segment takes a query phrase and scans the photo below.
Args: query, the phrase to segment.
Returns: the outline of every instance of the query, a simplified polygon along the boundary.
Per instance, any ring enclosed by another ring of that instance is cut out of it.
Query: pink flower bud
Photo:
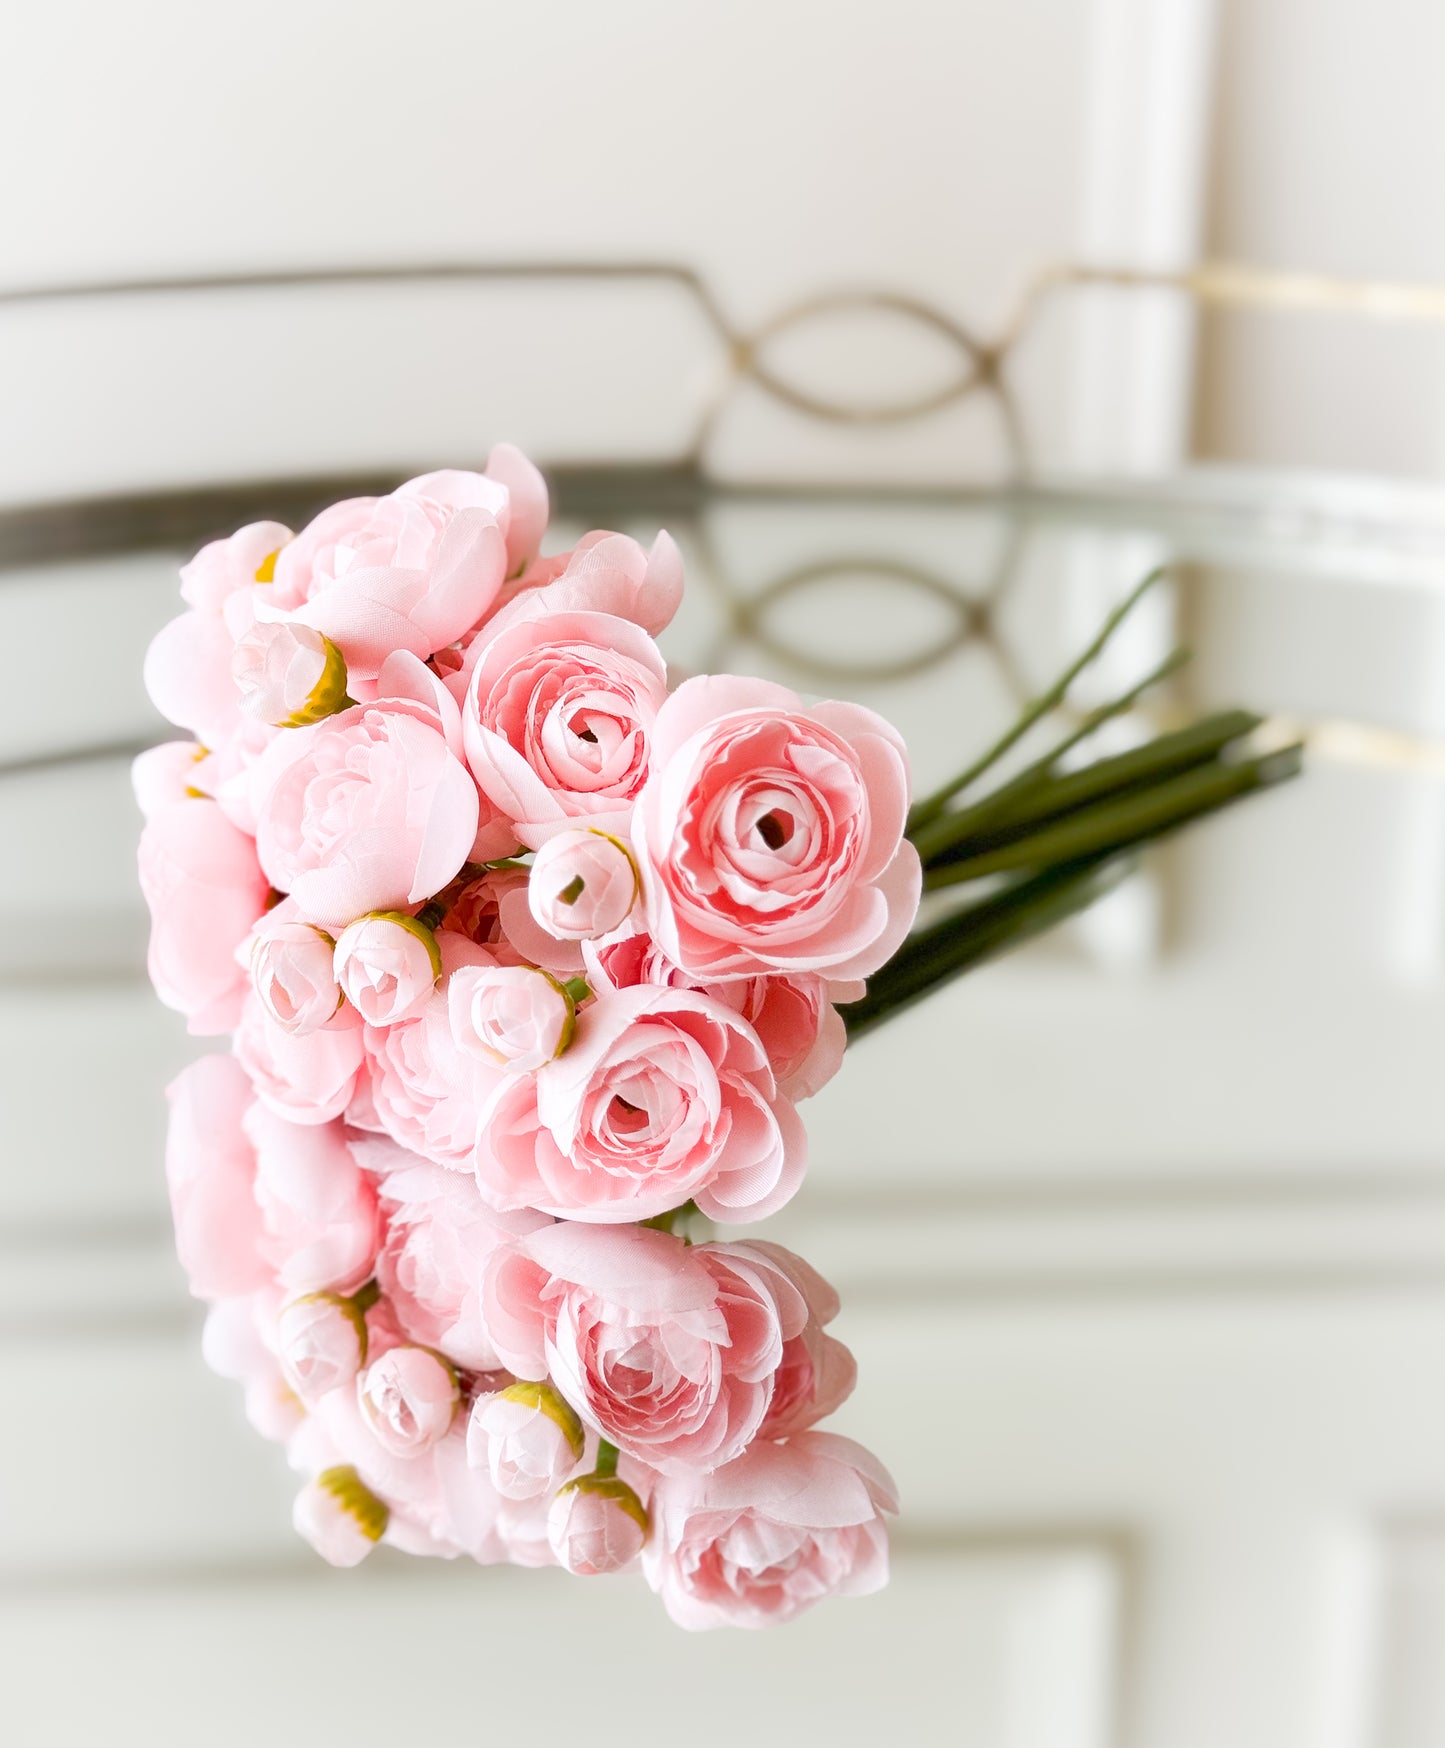
[[[379,1443],[395,1457],[415,1456],[441,1439],[450,1428],[461,1395],[456,1373],[445,1359],[425,1347],[402,1345],[389,1350],[374,1361],[358,1379],[358,1401],[363,1416]]]
[[[474,1469],[487,1468],[497,1492],[507,1499],[528,1500],[551,1494],[574,1472],[584,1452],[584,1433],[578,1416],[548,1383],[520,1381],[497,1393],[479,1397],[472,1412],[467,1435],[468,1459]]]
[[[319,631],[300,623],[284,622],[256,622],[237,642],[232,659],[232,674],[240,693],[240,709],[257,720],[277,727],[298,727],[319,721],[348,707],[346,663],[339,649]]]
[[[333,971],[333,944],[330,935],[302,921],[263,919],[256,929],[251,950],[251,971],[257,994],[267,1014],[288,1034],[299,1037],[316,1031],[332,1018],[341,1004],[342,994]]]
[[[331,1390],[351,1382],[365,1362],[367,1343],[366,1321],[355,1301],[329,1291],[304,1295],[283,1307],[277,1321],[278,1356],[287,1381],[306,1407],[312,1407]]]
[[[540,927],[559,940],[584,940],[609,934],[621,926],[632,910],[640,890],[638,871],[629,848],[621,840],[595,829],[570,829],[548,839],[535,856],[527,892],[532,915]]]
[[[549,1543],[558,1561],[575,1575],[592,1576],[618,1571],[638,1556],[649,1535],[649,1517],[635,1491],[617,1477],[592,1474],[567,1483],[556,1495],[549,1510],[547,1526]]]
[[[438,944],[430,927],[404,912],[379,911],[363,916],[343,930],[335,945],[334,974],[343,991],[370,1026],[385,1027],[416,1016],[431,996],[442,967]]]
[[[550,974],[530,967],[462,967],[452,974],[447,988],[452,1035],[459,1049],[519,1073],[536,1071],[563,1053],[572,1040],[576,1017],[571,996]]]
[[[355,1469],[347,1465],[325,1470],[300,1492],[293,1508],[293,1526],[321,1557],[338,1568],[355,1566],[368,1555],[384,1533],[390,1516],[388,1507],[361,1482]]]

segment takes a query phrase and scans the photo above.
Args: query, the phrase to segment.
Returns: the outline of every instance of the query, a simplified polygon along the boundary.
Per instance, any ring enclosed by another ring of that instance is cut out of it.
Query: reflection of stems
[[[964,771],[912,808],[909,818],[910,835],[934,819],[954,796],[965,790],[1017,744],[1036,723],[1062,704],[1069,688],[1078,677],[1098,656],[1123,620],[1142,597],[1164,573],[1164,566],[1149,573],[1110,614],[1094,639],[1047,691],[1032,701],[1006,732]]]

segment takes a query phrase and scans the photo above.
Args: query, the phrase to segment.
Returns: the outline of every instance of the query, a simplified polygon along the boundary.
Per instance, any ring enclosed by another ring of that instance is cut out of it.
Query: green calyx
[[[289,1302],[288,1309],[293,1305],[323,1304],[333,1306],[346,1317],[357,1335],[359,1363],[364,1365],[367,1356],[368,1334],[364,1313],[368,1305],[374,1303],[380,1290],[374,1290],[371,1297],[363,1304],[362,1299],[367,1290],[365,1286],[354,1298],[328,1291],[321,1291],[305,1294]],[[368,1283],[368,1287],[375,1288],[375,1283]]]
[[[355,701],[346,693],[347,669],[345,659],[337,646],[322,634],[325,657],[323,672],[302,707],[276,726],[291,728],[311,725],[352,706]]]
[[[400,926],[416,937],[426,947],[434,977],[440,977],[442,968],[439,946],[433,929],[419,916],[414,916],[404,912],[387,910],[367,913],[365,920],[384,920]]]
[[[581,1457],[585,1440],[583,1428],[579,1418],[567,1402],[545,1381],[518,1381],[500,1392],[501,1398],[542,1412],[557,1425],[567,1439],[575,1459]]]
[[[559,1490],[559,1496],[573,1491],[614,1501],[641,1529],[645,1540],[650,1536],[651,1523],[649,1515],[636,1492],[624,1481],[612,1474],[593,1473],[567,1482]]]
[[[388,1506],[361,1481],[356,1469],[350,1465],[341,1465],[322,1471],[317,1478],[317,1485],[330,1495],[355,1522],[366,1537],[373,1542],[378,1542],[386,1530],[390,1514]]]

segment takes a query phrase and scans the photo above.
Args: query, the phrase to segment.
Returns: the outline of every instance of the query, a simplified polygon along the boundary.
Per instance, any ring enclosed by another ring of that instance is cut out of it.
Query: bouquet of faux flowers
[[[1255,751],[1255,719],[1234,711],[1079,769],[1073,749],[1143,688],[1093,712],[1051,751],[978,800],[967,793],[1054,706],[1121,617],[997,745],[945,789],[910,808],[907,751],[876,713],[733,675],[670,681],[656,642],[684,587],[677,547],[598,531],[561,556],[539,556],[549,508],[543,479],[518,451],[498,447],[482,473],[443,471],[325,510],[300,532],[261,522],[206,547],[181,573],[186,610],[154,640],[145,678],[156,705],[195,739],[156,746],[136,764],[153,983],[199,1034],[232,1034],[231,1051],[195,1061],[172,1085],[167,1166],[180,1260],[208,1310],[204,1349],[213,1368],[242,1382],[250,1418],[304,1476],[294,1522],[325,1559],[350,1566],[383,1541],[410,1552],[610,1573],[636,1563],[679,1624],[771,1625],[829,1594],[864,1594],[885,1582],[893,1482],[868,1451],[817,1426],[853,1388],[854,1360],[828,1330],[838,1297],[805,1260],[764,1239],[718,1240],[710,1223],[750,1224],[783,1207],[803,1181],[807,1145],[796,1107],[839,1070],[846,1041],[963,970],[1097,897],[1133,846],[1294,769],[1295,749]],[[924,885],[963,895],[927,928],[910,935]]]

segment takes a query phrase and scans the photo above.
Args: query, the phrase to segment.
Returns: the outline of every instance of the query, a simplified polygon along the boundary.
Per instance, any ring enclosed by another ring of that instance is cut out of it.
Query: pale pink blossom
[[[381,1137],[355,1141],[356,1155],[374,1175],[386,1224],[386,1238],[376,1262],[376,1278],[409,1340],[438,1349],[459,1366],[482,1373],[501,1366],[482,1313],[482,1277],[487,1260],[497,1247],[551,1223],[545,1216],[527,1211],[497,1213],[486,1205],[471,1177],[432,1165]]]
[[[382,1234],[375,1189],[353,1154],[341,1124],[304,1125],[288,1121],[258,1101],[245,1116],[245,1128],[256,1151],[255,1197],[262,1217],[261,1253],[287,1295],[326,1291],[352,1292],[371,1275]]]
[[[331,1390],[351,1384],[366,1359],[367,1329],[364,1316],[352,1300],[336,1293],[315,1291],[285,1304],[278,1315],[276,1336],[278,1354],[287,1382],[303,1403],[311,1406]]]
[[[363,1033],[359,1016],[344,1007],[319,1030],[298,1034],[287,1032],[268,1013],[255,992],[244,1003],[234,1042],[235,1053],[253,1082],[258,1098],[269,1108],[295,1125],[324,1124],[343,1114],[354,1095],[364,1062]]]
[[[915,915],[922,883],[918,854],[903,836],[909,794],[907,755],[897,731],[873,713],[856,705],[830,702],[809,706],[786,688],[761,680],[716,675],[684,681],[658,715],[653,733],[652,772],[633,821],[633,843],[643,877],[648,929],[669,960],[703,981],[772,972],[822,972],[834,980],[867,977],[898,948]]]
[[[209,1306],[202,1332],[202,1357],[216,1375],[241,1383],[246,1419],[261,1438],[283,1443],[291,1439],[306,1416],[304,1406],[287,1379],[272,1342],[278,1294],[269,1286],[242,1296],[221,1298]]]
[[[547,1519],[548,1538],[557,1561],[575,1575],[598,1576],[623,1570],[640,1555],[649,1533],[649,1518],[634,1489],[616,1476],[588,1475],[567,1483],[552,1500]]]
[[[782,1313],[785,1339],[781,1361],[775,1371],[772,1398],[758,1434],[761,1438],[782,1438],[807,1429],[836,1410],[850,1396],[856,1382],[856,1361],[846,1345],[826,1333],[825,1326],[839,1314],[839,1299],[835,1289],[801,1257],[772,1242],[753,1239],[730,1248],[734,1258],[747,1256],[773,1272],[773,1289]],[[776,1282],[779,1275],[795,1290],[798,1299],[790,1301]]]
[[[337,1466],[322,1472],[302,1489],[293,1508],[293,1526],[321,1557],[333,1566],[355,1567],[373,1550],[386,1531],[390,1514],[387,1505],[368,1489],[351,1466]]]
[[[778,1096],[756,1033],[732,1009],[691,990],[642,985],[607,994],[582,1009],[570,1048],[531,1077],[507,1077],[486,1110],[476,1168],[482,1191],[500,1207],[532,1206],[562,1218],[619,1224],[654,1217],[692,1199],[712,1218],[736,1222],[772,1213],[793,1195],[805,1171],[806,1139],[791,1103]]]
[[[441,953],[431,928],[405,912],[373,912],[352,922],[337,938],[334,955],[335,977],[349,1000],[369,1026],[388,1026],[417,1015],[432,995],[441,972]]]
[[[658,533],[649,552],[627,535],[601,530],[586,534],[572,551],[541,560],[526,571],[518,588],[489,624],[502,628],[531,616],[561,612],[602,613],[625,619],[655,637],[671,622],[681,601],[684,582],[682,560],[676,544],[666,532]]]
[[[145,824],[139,846],[139,880],[152,919],[147,968],[160,1000],[187,1016],[191,1033],[211,1036],[234,1028],[239,1018],[248,980],[235,952],[265,908],[268,886],[251,839],[234,827],[214,801],[190,797],[158,810]]]
[[[277,557],[273,586],[258,593],[255,609],[258,620],[293,618],[325,634],[341,650],[350,672],[360,680],[375,678],[389,654],[402,649],[423,659],[459,639],[480,620],[495,599],[507,569],[508,490],[501,482],[458,470],[445,470],[412,480],[385,497],[345,500],[321,512]]]
[[[881,1589],[889,1576],[885,1515],[897,1512],[896,1488],[886,1471],[864,1448],[836,1435],[807,1431],[781,1443],[761,1439],[736,1459],[712,1473],[666,1476],[650,1493],[652,1533],[643,1551],[643,1572],[675,1623],[692,1630],[723,1626],[761,1628],[787,1622],[826,1596],[862,1596]]]
[[[730,1006],[752,1026],[768,1058],[780,1092],[795,1103],[816,1093],[839,1070],[846,1044],[846,1030],[833,1000],[859,998],[862,986],[855,992],[810,973],[757,975],[714,982],[700,982],[673,964],[644,931],[584,943],[583,954],[589,977],[598,993],[648,983],[695,989]]]
[[[341,710],[352,702],[346,693],[347,675],[346,663],[334,643],[310,626],[288,621],[257,622],[236,641],[230,666],[243,713],[271,726],[293,728],[313,723]]]
[[[205,793],[198,783],[199,767],[207,758],[207,750],[195,741],[178,740],[164,742],[143,751],[134,760],[131,768],[132,788],[142,815],[148,820],[169,806]]]
[[[590,827],[564,831],[544,842],[533,863],[528,886],[529,907],[537,925],[558,939],[580,941],[614,933],[627,919],[640,893],[639,874],[630,850],[622,840]]]
[[[333,931],[372,911],[405,909],[435,895],[457,874],[473,848],[480,814],[475,784],[449,744],[447,724],[435,709],[412,699],[390,698],[374,704],[357,706],[309,727],[291,730],[274,741],[260,762],[257,847],[262,865],[274,886],[293,897],[306,919]]]
[[[377,1439],[395,1456],[412,1457],[442,1439],[450,1428],[461,1396],[456,1372],[446,1360],[428,1348],[400,1344],[385,1351],[367,1367],[357,1380],[357,1395],[362,1414]]]
[[[584,1456],[585,1435],[578,1417],[562,1397],[546,1382],[518,1381],[495,1392],[480,1395],[474,1403],[467,1431],[468,1460],[474,1468],[486,1468],[498,1493],[509,1499],[522,1500],[550,1497],[578,1468]]]
[[[563,1221],[495,1252],[485,1274],[485,1312],[497,1351],[511,1371],[524,1378],[548,1377],[586,1425],[637,1460],[662,1472],[705,1470],[730,1461],[755,1437],[768,1411],[789,1332],[799,1333],[808,1316],[801,1297],[780,1272],[742,1247],[689,1246],[667,1233],[639,1226],[604,1228]]]
[[[454,1041],[461,1051],[514,1073],[532,1073],[559,1057],[571,1042],[575,1025],[574,1004],[565,989],[548,973],[526,966],[463,967],[451,975],[448,986],[449,1017]]]
[[[450,1024],[447,979],[462,966],[489,963],[490,951],[453,932],[438,935],[444,979],[416,1017],[384,1028],[367,1027],[363,1035],[368,1077],[367,1091],[376,1124],[403,1148],[450,1169],[472,1172],[484,1110],[506,1076],[498,1066],[462,1051],[455,1042]]]
[[[651,725],[666,696],[666,668],[653,640],[629,621],[598,613],[568,612],[521,620],[500,631],[489,626],[478,639],[463,712],[465,755],[481,789],[516,828],[522,842],[534,848],[552,832],[579,819],[612,830],[625,830],[630,809],[648,774]]]
[[[257,996],[268,1017],[284,1032],[298,1036],[317,1031],[334,1018],[343,998],[333,970],[334,943],[327,932],[297,918],[293,903],[287,899],[261,919],[253,931],[247,955]]]
[[[144,658],[143,681],[152,703],[171,722],[189,731],[202,744],[213,747],[222,743],[242,720],[237,691],[231,673],[233,637],[220,614],[191,608],[167,623],[154,637]]]
[[[278,553],[292,539],[291,529],[275,521],[262,521],[244,526],[228,537],[209,542],[180,571],[181,595],[191,607],[215,614],[221,613],[232,595],[249,593],[254,586],[270,579]]]
[[[247,1294],[270,1283],[271,1275],[262,1253],[263,1223],[254,1195],[255,1155],[243,1121],[253,1096],[246,1075],[234,1058],[209,1054],[190,1064],[168,1087],[169,1117],[165,1163],[179,1259],[196,1297],[215,1298]]]

